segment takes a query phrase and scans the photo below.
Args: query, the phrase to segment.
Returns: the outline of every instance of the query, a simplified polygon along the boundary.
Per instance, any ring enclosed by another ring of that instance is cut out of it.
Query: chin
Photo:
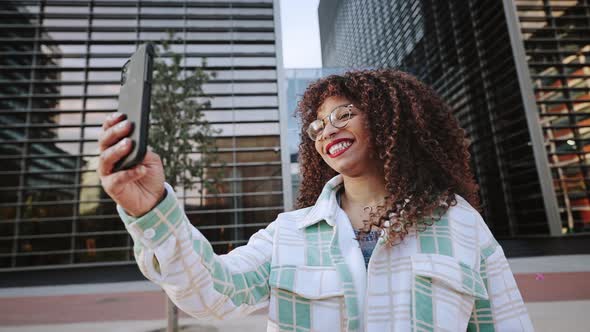
[[[356,158],[356,155],[355,158],[349,158],[351,159],[343,158],[340,160],[329,160],[333,163],[327,163],[331,168],[338,173],[348,177],[356,177],[364,175],[368,172],[375,172],[375,165],[371,163],[367,162],[369,160],[369,156],[358,156],[361,158]]]
[[[344,161],[346,162],[339,163],[332,165],[329,164],[330,167],[338,173],[339,173],[346,176],[353,176],[361,171],[359,167],[358,163],[357,163],[350,161]]]

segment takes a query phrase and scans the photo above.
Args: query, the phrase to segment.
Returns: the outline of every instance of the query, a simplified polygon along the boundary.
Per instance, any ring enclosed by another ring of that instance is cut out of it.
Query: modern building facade
[[[133,264],[132,243],[116,213],[114,204],[100,188],[96,171],[98,150],[97,140],[103,118],[116,110],[121,67],[141,42],[152,41],[157,43],[168,38],[170,31],[181,41],[172,43],[172,51],[183,55],[185,69],[190,70],[206,62],[205,71],[216,74],[204,87],[205,98],[210,99],[211,107],[205,111],[206,118],[219,132],[215,138],[219,162],[210,170],[224,173],[218,193],[199,192],[199,188],[179,193],[189,219],[210,239],[217,253],[223,253],[246,242],[250,235],[273,220],[278,213],[291,206],[290,186],[283,187],[283,172],[290,173],[281,163],[289,157],[281,148],[279,101],[281,65],[278,1],[266,0],[199,1],[97,0],[26,0],[0,2],[0,166],[0,271],[15,271],[40,268]]]
[[[590,106],[590,2],[545,0],[531,1],[509,1],[477,0],[441,2],[432,0],[400,1],[320,0],[319,15],[323,65],[330,67],[358,67],[362,66],[398,68],[412,73],[438,91],[451,106],[470,138],[473,167],[479,184],[485,219],[497,237],[511,238],[533,235],[560,235],[590,231],[590,194],[587,156],[590,149],[588,117]]]

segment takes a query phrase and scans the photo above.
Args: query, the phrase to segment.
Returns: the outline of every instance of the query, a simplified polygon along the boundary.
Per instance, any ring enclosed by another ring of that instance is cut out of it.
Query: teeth
[[[348,141],[344,141],[342,142],[341,142],[331,146],[328,151],[328,153],[332,155],[337,153],[349,147],[352,143],[353,142]]]

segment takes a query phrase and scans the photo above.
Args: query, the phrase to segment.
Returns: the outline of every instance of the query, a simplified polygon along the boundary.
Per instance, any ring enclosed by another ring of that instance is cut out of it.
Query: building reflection
[[[215,191],[206,190],[200,181],[193,190],[186,192],[184,196],[184,203],[188,218],[209,240],[213,242],[216,252],[226,252],[242,244],[254,233],[268,224],[265,220],[274,220],[283,209],[280,145],[280,139],[276,136],[254,136],[244,137],[234,143],[231,137],[220,137],[215,141],[218,148],[218,162],[204,172],[209,173],[220,172],[221,176]],[[261,178],[261,174],[268,175]],[[232,167],[226,165],[237,165]]]
[[[59,71],[40,69],[44,67],[55,67],[61,54],[58,46],[34,40],[37,33],[44,40],[50,41],[44,28],[36,28],[38,20],[34,14],[13,2],[8,1],[0,4],[3,15],[2,23],[14,25],[19,29],[0,29],[0,53],[0,67],[5,69],[0,71],[0,114],[1,137],[0,152],[2,160],[0,164],[0,216],[0,267],[9,267],[44,264],[56,264],[68,262],[67,246],[61,246],[62,240],[55,235],[71,232],[72,220],[62,220],[71,218],[73,212],[70,206],[54,203],[73,200],[75,195],[74,179],[72,173],[79,163],[78,159],[56,145],[56,125],[59,121],[59,115],[51,111],[57,106],[56,95],[60,94],[59,85],[52,83],[60,80]],[[42,252],[57,248],[65,250],[65,254],[46,256]],[[17,70],[6,70],[6,68],[17,68]]]
[[[168,37],[168,31],[173,31],[183,42],[171,44],[172,50],[185,56],[185,68],[189,70],[202,65],[202,58],[208,58],[206,71],[218,73],[215,78],[203,87],[208,97],[213,97],[211,107],[205,111],[206,119],[222,133],[216,139],[220,162],[209,170],[225,172],[218,193],[179,190],[179,196],[191,221],[210,237],[217,252],[223,253],[246,242],[248,236],[274,219],[283,209],[275,35],[275,20],[272,0],[262,0],[252,3],[221,2],[204,6],[194,1],[174,1],[164,5],[141,1],[110,2],[85,0],[70,3],[32,0],[0,2],[0,171],[0,271],[94,264],[133,264],[133,244],[117,214],[115,204],[101,189],[96,172],[98,150],[97,139],[103,119],[117,108],[121,67],[139,43],[148,40],[157,42]],[[213,14],[223,19],[211,20]]]

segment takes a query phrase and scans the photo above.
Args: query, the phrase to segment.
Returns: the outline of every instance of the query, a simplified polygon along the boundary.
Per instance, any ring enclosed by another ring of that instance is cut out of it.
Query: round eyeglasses
[[[336,128],[341,128],[345,127],[348,123],[352,115],[353,104],[347,104],[338,106],[331,111],[329,115],[328,115],[322,119],[318,119],[312,122],[308,127],[306,131],[310,138],[315,141],[321,136],[325,127],[325,121],[327,117],[332,126]]]

